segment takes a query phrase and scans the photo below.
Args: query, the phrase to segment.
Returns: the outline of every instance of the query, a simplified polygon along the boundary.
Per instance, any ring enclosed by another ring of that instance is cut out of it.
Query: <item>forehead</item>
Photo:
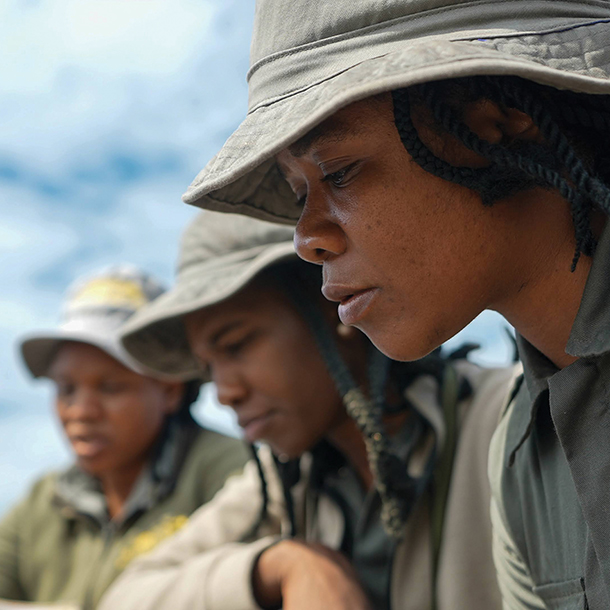
[[[322,122],[286,149],[294,157],[303,157],[312,147],[341,142],[351,138],[362,136],[369,132],[374,127],[372,120],[376,115],[381,116],[391,108],[391,98],[385,94],[381,96],[374,96],[352,104],[338,111],[333,115]]]
[[[74,341],[66,341],[60,344],[49,368],[49,376],[53,376],[74,374],[85,369],[107,370],[112,369],[129,371],[122,364],[101,349],[91,344]]]
[[[236,294],[218,303],[185,315],[184,319],[190,341],[197,340],[208,341],[213,340],[215,334],[229,323],[237,322],[244,323],[270,317],[276,317],[278,308],[284,307],[283,295],[275,287],[259,281],[255,281],[248,285]]]

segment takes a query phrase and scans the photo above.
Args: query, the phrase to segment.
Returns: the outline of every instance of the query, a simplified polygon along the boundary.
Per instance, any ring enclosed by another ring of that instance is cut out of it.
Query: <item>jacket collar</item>
[[[172,492],[179,472],[193,440],[199,429],[195,421],[181,422],[174,418],[169,421],[159,440],[151,460],[139,476],[123,508],[121,515],[112,520],[114,527],[119,527],[135,516],[151,509]],[[83,471],[78,465],[74,465],[59,476],[56,485],[54,501],[66,517],[74,519],[84,517],[92,520],[103,529],[111,523],[106,502],[99,480]]]

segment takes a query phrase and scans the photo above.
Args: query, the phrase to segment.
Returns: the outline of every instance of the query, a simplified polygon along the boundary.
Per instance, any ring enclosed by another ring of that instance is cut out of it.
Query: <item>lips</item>
[[[78,457],[91,459],[97,457],[106,450],[110,443],[108,439],[101,435],[90,435],[84,434],[82,435],[71,435],[69,438],[71,444],[74,451]]]
[[[246,416],[238,413],[238,424],[243,429],[246,439],[250,442],[264,439],[265,431],[275,414],[275,411],[269,411],[261,415],[253,416]]]
[[[339,303],[338,312],[340,318],[343,323],[347,325],[352,325],[356,324],[364,318],[379,293],[379,288],[374,287],[366,288],[354,288],[341,285],[331,284],[325,284],[322,289],[323,295],[329,300],[334,301]]]

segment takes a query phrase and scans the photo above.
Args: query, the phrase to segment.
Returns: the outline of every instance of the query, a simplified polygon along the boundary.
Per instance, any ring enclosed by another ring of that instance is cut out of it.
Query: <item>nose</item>
[[[247,386],[241,376],[231,367],[221,365],[211,367],[212,380],[216,386],[218,401],[222,404],[230,407],[236,409],[245,401],[248,395],[248,391]]]
[[[94,421],[101,418],[103,409],[102,405],[94,390],[80,387],[76,390],[71,400],[64,405],[62,410],[65,418],[74,421]]]
[[[323,264],[328,258],[340,255],[345,252],[347,243],[345,234],[340,225],[331,218],[318,206],[311,205],[308,197],[308,201],[304,208],[295,230],[294,243],[297,253],[302,259],[315,264]]]

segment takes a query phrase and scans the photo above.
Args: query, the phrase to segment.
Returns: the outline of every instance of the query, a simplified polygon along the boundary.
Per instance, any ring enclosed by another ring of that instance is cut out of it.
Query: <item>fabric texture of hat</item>
[[[276,222],[295,223],[301,212],[296,198],[279,172],[273,157],[342,107],[372,95],[429,81],[477,75],[514,75],[560,89],[595,94],[610,94],[610,2],[603,0],[343,0],[313,3],[309,0],[257,0],[249,74],[249,110],[246,118],[188,189],[183,201],[212,210],[240,213]]]
[[[293,232],[291,228],[240,216],[203,212],[188,226],[182,238],[176,282],[174,287],[155,301],[138,312],[123,328],[123,345],[133,357],[150,369],[183,376],[201,374],[201,370],[191,353],[187,340],[183,320],[184,315],[220,302],[235,294],[264,269],[282,260],[296,257],[293,245]]]
[[[132,370],[141,374],[159,377],[160,375],[142,366],[125,351],[119,340],[119,329],[135,312],[163,293],[165,289],[152,277],[133,265],[120,265],[107,268],[93,275],[78,279],[68,288],[59,326],[53,330],[33,333],[24,338],[20,344],[22,355],[26,365],[34,377],[47,377],[49,367],[61,343],[67,341],[81,342],[96,346]]]

